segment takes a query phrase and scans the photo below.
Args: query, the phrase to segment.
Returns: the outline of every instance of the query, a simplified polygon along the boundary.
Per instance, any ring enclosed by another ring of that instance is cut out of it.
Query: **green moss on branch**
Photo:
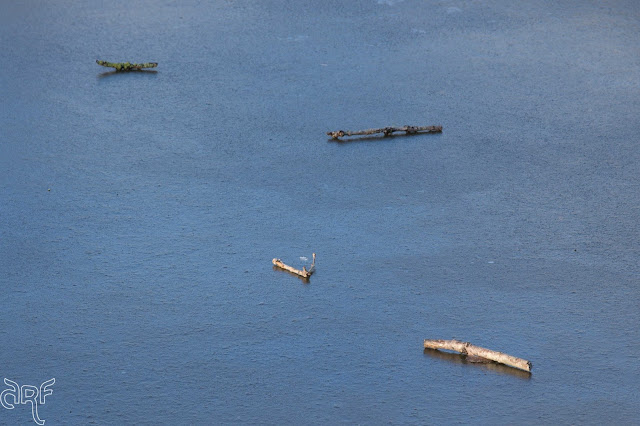
[[[118,63],[96,60],[96,63],[101,66],[114,68],[118,71],[130,71],[141,70],[145,68],[155,68],[158,64],[155,62],[143,63],[139,64],[133,63],[128,62]]]

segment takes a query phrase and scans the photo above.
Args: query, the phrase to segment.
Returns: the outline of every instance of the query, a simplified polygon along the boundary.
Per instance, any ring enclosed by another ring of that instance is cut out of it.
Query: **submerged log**
[[[116,63],[98,60],[96,60],[96,63],[101,66],[114,68],[118,71],[132,71],[141,70],[144,68],[154,68],[159,64],[155,62],[143,63],[140,64],[127,62],[120,63]]]
[[[478,357],[493,361],[531,372],[532,366],[532,362],[496,351],[476,346],[468,342],[463,342],[456,340],[434,340],[424,339],[424,348],[433,349],[442,349],[455,351],[469,356]]]
[[[316,255],[317,254],[313,253],[313,261],[308,271],[304,265],[301,271],[285,264],[279,259],[275,258],[272,261],[273,265],[297,275],[303,278],[307,279],[312,275],[315,270],[315,265]]]
[[[419,132],[434,133],[438,133],[442,132],[442,126],[404,126],[400,127],[387,127],[374,129],[370,129],[358,131],[346,131],[340,130],[332,132],[327,132],[327,135],[331,136],[334,140],[344,136],[367,135],[382,133],[386,136],[390,136],[395,132],[406,132],[406,134],[414,134]]]

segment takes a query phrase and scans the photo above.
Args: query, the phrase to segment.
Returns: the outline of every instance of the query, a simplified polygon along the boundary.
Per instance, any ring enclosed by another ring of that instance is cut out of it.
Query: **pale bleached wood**
[[[273,265],[297,275],[303,278],[308,278],[312,275],[315,270],[315,265],[316,255],[317,254],[313,253],[313,261],[308,271],[304,265],[301,271],[283,263],[280,259],[274,258],[272,261]]]
[[[442,126],[404,126],[400,127],[387,127],[374,129],[370,129],[358,131],[345,131],[341,130],[332,132],[327,132],[327,135],[331,136],[334,140],[344,136],[367,135],[382,133],[386,136],[390,136],[393,132],[406,132],[406,134],[413,134],[418,132],[435,133],[442,132]]]
[[[507,365],[530,372],[532,368],[532,364],[530,361],[512,356],[504,353],[476,346],[468,342],[463,342],[456,340],[436,340],[424,339],[424,348],[435,349],[441,349],[450,350],[464,354],[483,358]]]

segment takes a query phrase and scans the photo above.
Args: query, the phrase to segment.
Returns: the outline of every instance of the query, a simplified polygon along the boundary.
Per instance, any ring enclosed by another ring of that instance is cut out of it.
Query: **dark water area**
[[[53,393],[38,410],[47,424],[383,424],[479,423],[484,424],[629,424],[638,422],[640,366],[640,249],[640,3],[628,1],[517,2],[444,0],[280,1],[27,1],[0,3],[0,378],[37,386],[54,377]],[[473,364],[458,355],[421,349],[425,339],[457,339],[532,360],[532,375],[498,365]],[[402,125],[443,125],[444,133],[331,141],[324,132]],[[317,252],[316,272],[307,283],[271,267],[274,256],[299,268]],[[94,60],[159,62],[154,72],[112,73]],[[29,404],[0,409],[1,424],[33,424]]]

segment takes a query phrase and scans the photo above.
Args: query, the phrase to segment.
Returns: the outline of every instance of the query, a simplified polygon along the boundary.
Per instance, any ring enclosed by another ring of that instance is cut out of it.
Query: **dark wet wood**
[[[390,136],[395,132],[406,132],[406,134],[414,134],[419,132],[432,133],[438,133],[442,132],[442,126],[404,126],[400,127],[387,127],[374,129],[370,129],[358,131],[346,131],[340,130],[326,133],[334,139],[346,136],[367,135],[382,133],[386,136]]]

